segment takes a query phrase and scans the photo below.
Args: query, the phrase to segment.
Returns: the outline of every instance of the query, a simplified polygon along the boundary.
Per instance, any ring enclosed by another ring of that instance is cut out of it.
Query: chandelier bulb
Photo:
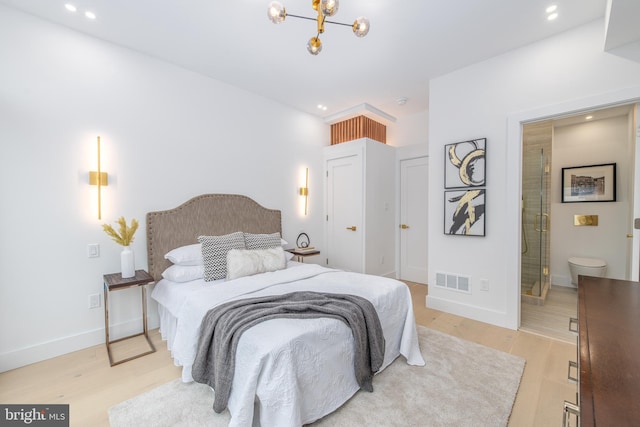
[[[332,16],[336,14],[339,8],[339,0],[321,0],[320,5],[321,10],[324,16]]]
[[[307,44],[307,49],[309,53],[313,55],[317,55],[321,52],[322,48],[322,44],[320,39],[317,37],[312,37]]]
[[[357,37],[363,37],[367,35],[369,31],[370,27],[369,19],[365,17],[360,17],[355,20],[352,28],[354,33]]]
[[[286,10],[284,6],[280,2],[276,1],[272,1],[268,7],[267,14],[269,19],[272,23],[277,24],[284,22],[286,15]]]

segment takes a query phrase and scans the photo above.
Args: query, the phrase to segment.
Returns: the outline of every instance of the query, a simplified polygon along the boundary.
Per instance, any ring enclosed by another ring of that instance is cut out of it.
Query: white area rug
[[[506,426],[520,382],[525,363],[524,359],[423,327],[418,326],[421,350],[426,363],[424,367],[408,366],[402,356],[373,379],[374,393],[359,391],[337,411],[312,424],[323,426],[467,426],[471,427]],[[229,412],[217,414],[212,411],[213,393],[209,387],[198,383],[185,384],[178,379],[108,409],[111,427],[197,427],[201,426],[216,427],[227,426],[230,420]]]

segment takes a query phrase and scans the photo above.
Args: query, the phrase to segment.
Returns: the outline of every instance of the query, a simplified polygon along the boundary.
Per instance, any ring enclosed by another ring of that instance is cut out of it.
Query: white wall
[[[329,142],[329,127],[317,118],[222,83],[120,47],[100,41],[0,6],[0,171],[0,371],[104,342],[103,309],[88,309],[88,295],[102,292],[102,274],[119,271],[119,248],[101,229],[102,222],[111,223],[121,215],[142,221],[133,246],[137,268],[147,268],[144,216],[149,211],[169,209],[201,193],[236,193],[248,195],[266,207],[283,210],[283,237],[293,244],[299,231],[307,231],[318,247],[323,248],[322,218],[322,147]],[[138,289],[112,293],[112,323],[120,336],[138,326],[141,318]],[[95,136],[102,136],[103,169],[109,173],[109,187],[105,188],[103,221],[96,220],[95,188],[88,185],[88,171],[95,168]],[[309,167],[309,216],[302,216],[297,191],[305,167]],[[87,259],[88,243],[100,243],[101,257]],[[155,304],[150,303],[151,327],[157,327]]]
[[[426,305],[490,323],[515,329],[519,322],[520,182],[521,141],[520,120],[531,120],[553,114],[590,107],[591,102],[606,104],[640,96],[640,64],[603,52],[603,22],[594,22],[571,31],[454,72],[431,81],[429,115],[429,147],[430,163],[429,186],[429,268],[430,282],[434,282],[436,273],[442,271],[471,276],[472,293],[468,295],[430,286]],[[487,137],[487,156],[486,237],[445,236],[443,232],[443,146],[449,143],[483,137]],[[489,291],[480,291],[479,279],[488,279]]]
[[[629,155],[629,117],[625,115],[584,123],[554,128],[552,157],[551,216],[550,236],[551,242],[551,256],[550,263],[551,283],[566,286],[572,286],[568,261],[569,257],[577,256],[604,259],[608,264],[606,277],[620,279],[627,279],[627,247],[629,239],[625,236],[632,231],[632,222],[629,218],[630,210],[630,199],[628,190],[633,175]],[[575,203],[561,203],[562,168],[599,164],[616,163],[617,202]],[[574,226],[574,214],[598,215],[598,226]]]
[[[387,126],[387,143],[396,147],[414,146],[421,146],[426,148],[428,144],[429,116],[427,110],[421,112],[415,113],[404,117],[398,118],[397,122]]]

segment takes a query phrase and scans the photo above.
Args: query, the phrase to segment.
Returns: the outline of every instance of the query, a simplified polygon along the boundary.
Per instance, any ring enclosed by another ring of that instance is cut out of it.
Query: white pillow
[[[165,254],[164,258],[170,261],[174,264],[186,266],[203,265],[204,263],[202,255],[201,243],[194,244],[180,247],[172,250]]]
[[[165,270],[162,274],[163,278],[164,278],[173,282],[178,282],[178,283],[191,281],[204,278],[204,266],[202,265],[189,266],[181,265],[172,265]]]
[[[242,249],[232,249],[227,254],[227,280],[232,280],[236,278],[284,269],[286,265],[285,253],[281,246],[276,248],[252,250]]]

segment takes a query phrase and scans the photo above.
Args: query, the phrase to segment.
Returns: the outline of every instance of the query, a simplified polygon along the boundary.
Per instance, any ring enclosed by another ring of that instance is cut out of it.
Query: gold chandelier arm
[[[287,13],[287,17],[291,17],[309,20],[313,21],[317,21],[318,18],[314,18],[298,15]],[[334,24],[351,27],[353,26],[353,24],[341,23],[342,22],[330,21],[325,19],[323,22],[326,23]]]
[[[340,25],[351,27],[353,27],[353,24],[342,23],[340,22],[326,20],[323,22],[328,23]]]
[[[320,8],[317,8],[317,28],[318,34],[320,34],[324,33],[324,23],[325,17],[322,12]]]
[[[316,21],[316,18],[312,18],[304,16],[291,14],[287,13],[287,17],[293,17],[303,19],[309,20]]]

